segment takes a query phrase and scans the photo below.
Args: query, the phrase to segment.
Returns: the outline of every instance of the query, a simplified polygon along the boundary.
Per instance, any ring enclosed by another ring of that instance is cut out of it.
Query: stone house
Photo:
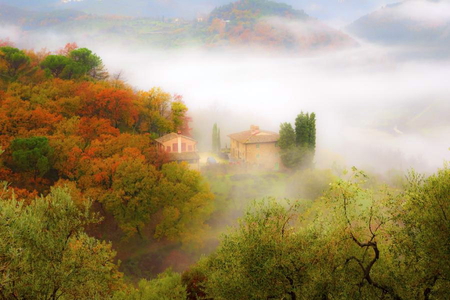
[[[197,141],[190,137],[175,133],[171,133],[163,136],[155,140],[159,146],[160,149],[162,149],[168,153],[170,161],[174,161],[181,162],[183,161],[188,163],[192,169],[199,170],[199,160],[200,158],[197,152]]]
[[[279,170],[281,165],[281,161],[279,153],[280,148],[276,145],[279,139],[279,134],[274,132],[260,130],[258,126],[252,125],[249,130],[228,135],[230,138],[230,159],[236,161],[241,161],[248,164],[264,167],[265,169]]]

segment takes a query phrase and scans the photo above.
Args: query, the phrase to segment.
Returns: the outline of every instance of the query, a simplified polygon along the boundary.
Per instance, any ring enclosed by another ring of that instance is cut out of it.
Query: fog
[[[152,51],[129,52],[125,49],[96,49],[112,73],[123,70],[128,83],[140,89],[149,89],[154,86],[159,86],[172,93],[181,94],[190,109],[189,113],[193,118],[194,133],[199,140],[202,150],[209,150],[209,139],[213,123],[217,122],[222,131],[222,145],[229,143],[225,135],[238,131],[247,130],[252,123],[266,130],[278,131],[281,122],[294,122],[296,115],[302,111],[317,113],[317,134],[318,142],[316,160],[318,166],[325,167],[335,162],[371,168],[382,171],[394,168],[406,169],[412,167],[425,171],[433,171],[450,158],[450,90],[447,85],[450,74],[450,61],[414,60],[397,60],[403,49],[389,49],[363,45],[355,49],[311,56],[299,56],[253,51],[215,52],[202,50]]]
[[[0,39],[8,38],[20,48],[57,50],[69,42],[75,42],[81,47],[87,47],[100,56],[111,75],[121,74],[121,79],[134,88],[146,91],[157,86],[170,93],[181,95],[189,108],[188,115],[192,117],[193,135],[199,141],[199,151],[211,151],[212,124],[217,123],[221,130],[222,146],[230,146],[228,134],[250,129],[250,125],[259,125],[261,129],[278,132],[281,122],[293,123],[300,112],[315,112],[317,120],[317,145],[315,163],[316,168],[337,171],[353,166],[371,172],[399,174],[411,168],[428,173],[433,173],[450,159],[450,58],[424,53],[424,48],[409,46],[404,48],[375,45],[355,39],[355,46],[298,53],[260,48],[233,48],[223,49],[199,47],[171,49],[144,48],[133,45],[121,45],[85,37],[89,34],[76,36],[45,29],[38,32],[27,32],[15,26],[0,27]],[[222,231],[225,225],[232,224],[252,198],[269,196],[294,198],[312,182],[310,189],[320,192],[323,186],[328,187],[328,170],[307,170],[293,174],[264,178],[265,174],[259,174],[246,180],[226,178],[228,191],[216,195],[217,210],[209,222],[214,231],[205,238],[205,246],[197,253],[210,253],[217,245],[217,233]],[[151,265],[151,271],[155,274],[172,265],[176,271],[182,271],[198,257],[176,256],[178,248],[169,253],[164,242],[155,247],[149,247],[123,262],[122,268],[134,269],[138,260],[140,267]],[[295,27],[302,22],[282,22],[274,17],[274,22],[300,34],[319,28]],[[441,20],[450,17],[437,10],[427,10]],[[402,13],[414,16],[416,11],[407,7]],[[367,0],[371,3],[386,3],[391,1]],[[234,166],[225,167],[221,165],[216,167],[233,170]],[[224,177],[216,176],[217,181],[226,181]],[[293,195],[287,194],[289,185]],[[349,4],[358,0],[348,0]],[[203,170],[206,178],[208,170]],[[316,2],[323,4],[326,0]]]
[[[20,47],[39,49],[45,47],[55,51],[66,43],[76,41],[80,47],[88,47],[98,54],[112,74],[121,72],[127,83],[136,88],[146,90],[158,86],[171,93],[182,95],[194,120],[192,126],[202,152],[210,150],[211,128],[217,122],[222,132],[222,145],[229,145],[228,134],[248,129],[251,124],[259,125],[264,130],[278,131],[281,122],[293,122],[300,111],[317,113],[317,141],[316,166],[326,168],[335,163],[383,172],[392,169],[405,170],[412,167],[420,171],[433,172],[442,165],[444,160],[450,160],[450,91],[448,83],[450,76],[450,59],[433,59],[413,55],[415,48],[381,47],[358,41],[359,45],[348,49],[305,54],[259,49],[211,49],[197,48],[162,50],[127,47],[87,40],[82,37],[65,36],[52,32],[37,35],[25,34],[15,27],[0,28],[0,39],[8,36]],[[450,18],[447,14],[436,11],[437,18]]]
[[[450,3],[443,1],[431,1],[415,0],[405,1],[402,5],[394,6],[396,7],[392,8],[390,14],[417,21],[430,22],[436,25],[439,23],[446,23],[450,18]]]

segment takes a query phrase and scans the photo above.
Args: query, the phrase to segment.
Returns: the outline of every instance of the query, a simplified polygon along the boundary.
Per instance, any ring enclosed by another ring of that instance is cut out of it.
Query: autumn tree
[[[129,126],[133,125],[137,116],[137,113],[133,105],[134,96],[132,92],[123,89],[107,88],[102,90],[96,95],[95,99],[92,99],[86,106],[86,113],[88,113],[92,116],[96,116],[102,118],[109,119],[114,127],[117,128],[120,126]]]
[[[173,96],[159,88],[154,88],[148,91],[142,91],[138,93],[137,107],[139,112],[136,124],[137,129],[141,132],[147,132],[151,134],[156,138],[165,134],[172,132],[181,132],[188,135],[190,134],[189,124],[190,118],[186,117],[187,107],[183,102],[181,96]]]
[[[185,120],[185,116],[188,109],[186,105],[183,103],[182,98],[178,96],[179,97],[175,97],[175,98],[171,105],[171,117],[173,124],[173,131],[176,132],[180,132],[184,125]]]
[[[64,48],[59,49],[57,52],[58,55],[69,56],[70,53],[74,50],[78,49],[78,45],[74,42],[72,43],[67,43],[64,47]]]

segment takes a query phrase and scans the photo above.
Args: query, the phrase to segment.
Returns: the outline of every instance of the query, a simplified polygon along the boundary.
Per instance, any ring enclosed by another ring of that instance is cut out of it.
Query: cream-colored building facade
[[[260,166],[269,169],[278,170],[281,166],[281,162],[279,152],[279,148],[277,145],[279,138],[279,134],[274,132],[260,130],[258,126],[251,125],[250,130],[232,134],[229,135],[231,141],[230,144],[230,157],[232,160],[239,161],[252,165]]]
[[[197,141],[190,137],[175,133],[170,133],[159,138],[155,140],[158,144],[160,148],[168,153],[171,161],[183,162],[183,161],[188,163],[192,169],[199,170],[199,156],[197,152]]]

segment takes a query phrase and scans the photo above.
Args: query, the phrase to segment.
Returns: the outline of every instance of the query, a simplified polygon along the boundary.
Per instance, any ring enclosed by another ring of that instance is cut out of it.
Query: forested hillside
[[[106,296],[112,290],[120,287],[107,280],[121,280],[113,261],[114,256],[110,245],[85,236],[84,229],[101,239],[116,241],[120,257],[125,260],[131,255],[127,247],[121,248],[121,243],[126,241],[145,242],[155,239],[189,247],[198,243],[212,209],[214,197],[198,172],[191,170],[185,164],[167,163],[167,155],[155,147],[154,138],[177,130],[189,135],[187,108],[179,96],[173,96],[157,88],[146,91],[135,91],[122,82],[109,78],[100,58],[87,48],[77,48],[75,44],[69,44],[56,53],[27,51],[10,46],[0,47],[0,147],[2,154],[0,158],[0,180],[9,183],[1,195],[3,199],[1,213],[11,215],[17,225],[23,216],[23,227],[16,228],[7,221],[9,217],[3,215],[2,234],[11,241],[1,253],[2,292],[21,297],[39,298],[49,291],[39,288],[40,284],[33,279],[42,275],[43,270],[35,269],[25,278],[20,275],[20,263],[26,259],[35,260],[43,267],[58,256],[71,256],[52,268],[61,268],[61,278],[56,276],[55,281],[70,279],[63,272],[70,272],[72,264],[80,264],[82,280],[89,282],[92,274],[92,295]],[[86,259],[95,260],[96,250],[111,267],[111,272],[94,280],[95,266],[90,264],[84,269]],[[48,288],[55,288],[55,294],[68,293],[75,299],[90,298],[74,287],[56,287],[53,281]],[[30,253],[22,252],[9,256],[18,249],[30,246],[31,241],[23,237],[20,229],[36,241]],[[43,228],[53,228],[57,234],[48,237]],[[48,251],[55,251],[53,259],[45,256]],[[7,231],[5,226],[11,226],[19,231]],[[93,257],[78,257],[93,251]],[[100,291],[107,288],[100,283],[105,282],[109,290]],[[36,198],[41,195],[49,195],[44,198]],[[14,209],[18,202],[21,208]],[[81,218],[78,223],[72,218]],[[26,282],[35,282],[32,287]],[[98,215],[91,218],[90,213]]]
[[[22,28],[22,36],[45,35],[51,33],[70,37],[71,40],[88,39],[99,43],[106,41],[122,45],[147,46],[169,48],[191,46],[211,48],[239,46],[261,47],[267,49],[280,49],[302,53],[320,50],[340,49],[355,46],[356,42],[347,35],[326,25],[318,20],[310,17],[302,10],[295,10],[289,5],[267,0],[241,0],[214,9],[209,13],[193,19],[158,17],[151,18],[145,17],[131,17],[123,15],[104,15],[90,14],[75,10],[61,9],[45,12],[30,11],[0,4],[1,24],[13,24]]]
[[[450,17],[447,13],[450,7],[447,1],[437,1],[420,0],[416,1],[404,1],[386,6],[360,18],[347,27],[350,32],[360,38],[373,42],[385,45],[393,45],[397,46],[404,45],[421,49],[428,49],[431,51],[438,51],[442,55],[447,56],[450,43],[449,30],[449,25]]]
[[[329,27],[316,19],[309,16],[302,10],[297,10],[286,4],[268,0],[240,0],[214,9],[209,15],[206,42],[210,47],[225,46],[254,46],[266,48],[286,49],[292,51],[304,52],[328,49],[341,49],[347,47],[355,46],[356,42],[344,33]]]
[[[361,299],[447,299],[450,291],[450,170],[447,163],[428,178],[411,170],[406,176],[383,177],[357,170],[317,170],[312,159],[283,172],[244,172],[235,165],[212,165],[200,172],[189,169],[186,164],[168,163],[167,155],[155,146],[154,139],[169,132],[180,131],[186,135],[190,135],[188,111],[180,96],[171,95],[158,88],[145,91],[137,91],[110,76],[100,57],[88,49],[70,43],[56,52],[21,50],[3,41],[0,48],[0,179],[3,183],[0,196],[0,298],[5,299]],[[301,114],[296,119],[296,130],[288,123],[282,124],[288,146],[315,149],[315,114]],[[220,245],[210,245],[204,256],[194,264],[187,253],[199,249],[210,235],[221,232],[223,223],[233,225],[220,239]],[[163,268],[175,261],[184,263],[180,271]],[[303,127],[314,133],[305,138]],[[252,200],[252,204],[242,213],[242,208]],[[298,145],[297,141],[311,142]]]

